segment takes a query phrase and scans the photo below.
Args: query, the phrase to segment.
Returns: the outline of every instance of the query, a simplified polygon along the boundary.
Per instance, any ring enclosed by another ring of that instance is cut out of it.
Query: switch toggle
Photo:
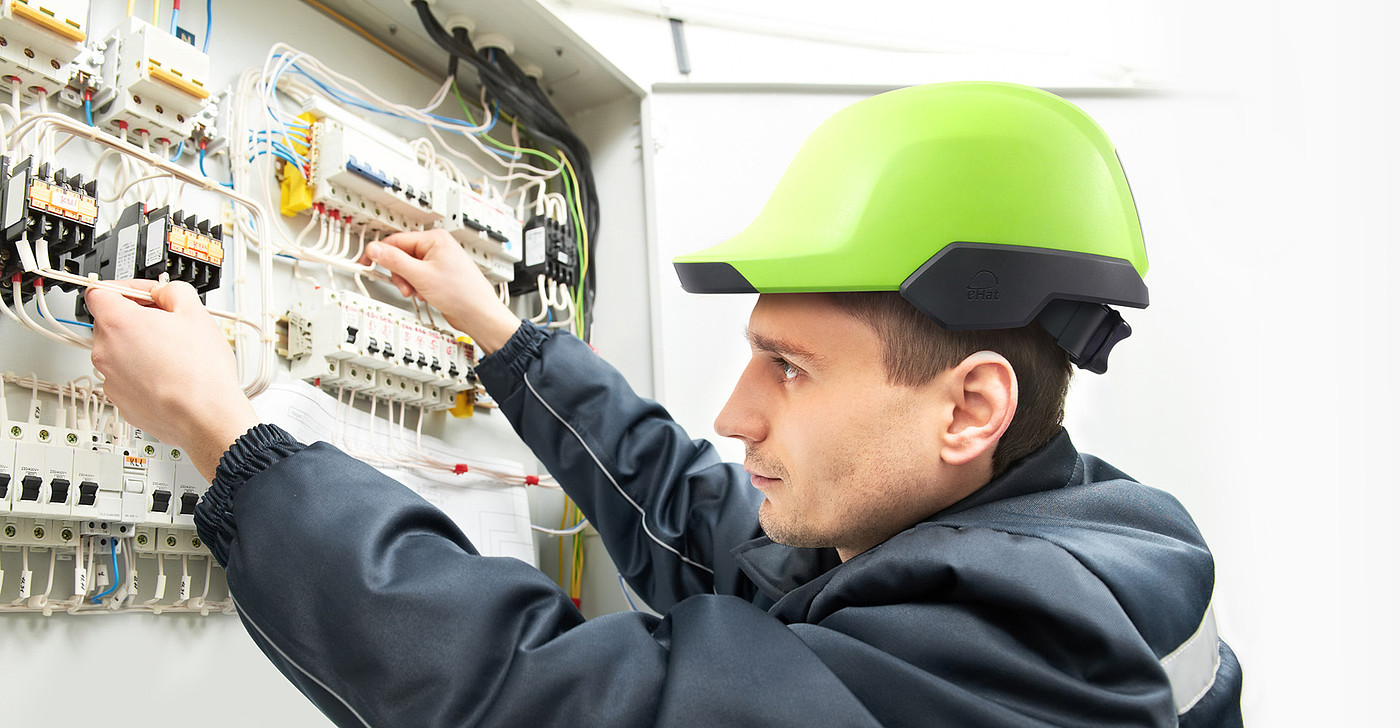
[[[152,499],[151,512],[166,513],[169,509],[172,493],[165,490],[157,490],[152,493]]]
[[[181,495],[180,515],[193,515],[195,507],[199,499],[199,495],[194,493],[186,493]]]
[[[79,484],[79,493],[78,505],[85,506],[90,506],[95,504],[99,485],[93,481],[84,481]]]
[[[40,477],[36,475],[26,475],[21,480],[21,501],[38,501],[39,497],[39,491],[42,481]]]
[[[51,480],[51,492],[50,503],[60,504],[67,503],[70,486],[71,484],[69,480],[61,478],[55,478]]]

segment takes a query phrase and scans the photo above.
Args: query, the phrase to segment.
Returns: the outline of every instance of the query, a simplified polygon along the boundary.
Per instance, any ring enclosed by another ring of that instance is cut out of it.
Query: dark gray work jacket
[[[831,550],[786,548],[762,537],[755,517],[760,498],[739,466],[722,463],[707,442],[691,440],[657,403],[637,397],[617,373],[576,339],[524,325],[505,348],[482,361],[479,375],[515,428],[596,525],[624,577],[662,615],[617,613],[585,621],[566,595],[543,573],[513,558],[482,558],[449,518],[414,493],[325,443],[302,446],[276,427],[260,425],[230,448],[195,516],[200,534],[223,566],[247,631],[278,668],[340,726],[754,726],[1240,726],[1240,665],[1216,633],[1210,608],[1214,563],[1198,531],[1179,502],[1074,449],[1064,432],[965,500],[843,564]]]

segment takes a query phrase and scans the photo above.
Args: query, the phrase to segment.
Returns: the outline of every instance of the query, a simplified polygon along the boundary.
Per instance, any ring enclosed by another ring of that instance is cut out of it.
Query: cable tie
[[[539,477],[534,475],[527,475],[524,479],[526,485],[539,485],[540,481]]]
[[[464,463],[459,463],[454,466],[453,470],[454,474],[464,474],[468,473],[469,469],[468,465]]]

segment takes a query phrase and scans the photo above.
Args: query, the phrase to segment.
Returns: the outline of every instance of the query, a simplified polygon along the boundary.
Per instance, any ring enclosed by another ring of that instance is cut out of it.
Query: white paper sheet
[[[423,496],[450,517],[483,555],[514,557],[535,566],[535,555],[529,517],[529,506],[525,487],[506,485],[472,473],[460,475],[432,473],[376,466],[380,471]],[[371,421],[369,414],[337,403],[336,399],[303,381],[275,384],[254,400],[254,408],[264,421],[277,424],[302,442],[326,441],[350,453],[375,453],[382,457],[391,454],[388,444],[396,437],[400,455],[417,447],[415,433],[390,423],[381,401],[379,414]],[[456,463],[467,459],[503,472],[523,475],[521,463],[464,453],[433,437],[422,437],[422,450],[435,459]]]

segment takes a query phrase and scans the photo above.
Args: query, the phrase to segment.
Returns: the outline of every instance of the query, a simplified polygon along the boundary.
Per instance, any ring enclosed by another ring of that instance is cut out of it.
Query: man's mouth
[[[746,471],[750,476],[751,484],[760,490],[780,484],[782,482],[780,478],[774,478],[763,475],[746,467]]]

